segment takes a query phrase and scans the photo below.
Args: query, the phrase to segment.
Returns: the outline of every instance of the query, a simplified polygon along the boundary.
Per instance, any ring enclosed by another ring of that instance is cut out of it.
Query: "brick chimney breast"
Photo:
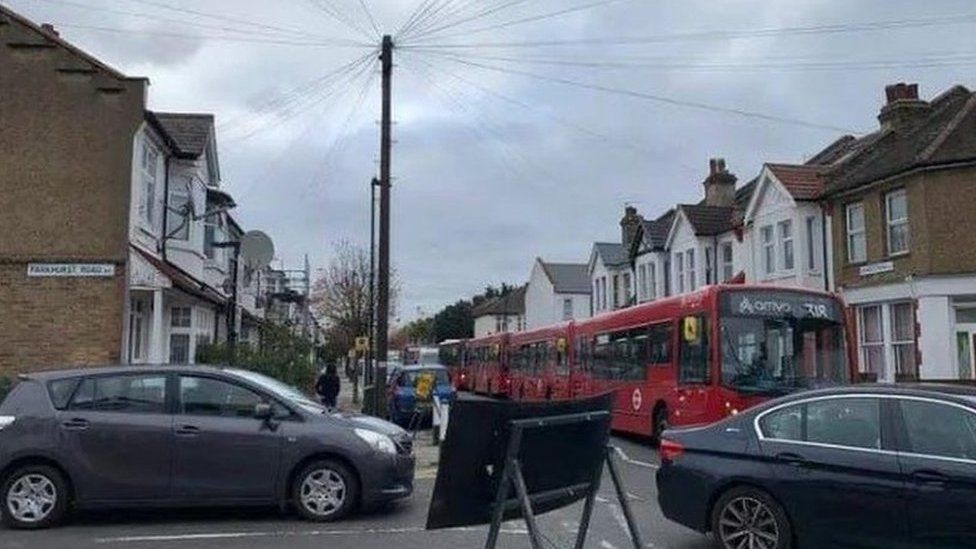
[[[726,167],[726,163],[724,158],[713,158],[709,160],[709,174],[703,183],[705,187],[705,204],[711,206],[733,206],[735,202],[735,185],[737,180],[736,176],[728,171]]]
[[[885,87],[886,104],[882,108],[878,116],[882,129],[888,129],[898,132],[906,132],[911,130],[928,116],[931,111],[931,105],[927,102],[919,99],[918,87],[917,83],[908,84],[901,82]]]
[[[621,229],[621,242],[627,251],[629,250],[633,242],[636,238],[640,225],[641,219],[637,212],[636,207],[628,205],[625,209],[624,215],[621,219],[620,223]]]

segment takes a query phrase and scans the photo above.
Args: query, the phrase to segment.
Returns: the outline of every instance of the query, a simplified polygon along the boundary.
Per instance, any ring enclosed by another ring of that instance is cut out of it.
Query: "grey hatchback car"
[[[302,518],[317,521],[336,520],[362,505],[371,506],[412,494],[415,463],[410,435],[392,423],[366,416],[330,413],[296,389],[268,377],[248,371],[191,366],[117,367],[25,374],[0,406],[0,491],[3,523],[14,528],[43,528],[58,524],[70,508],[95,508],[272,505],[294,508]]]

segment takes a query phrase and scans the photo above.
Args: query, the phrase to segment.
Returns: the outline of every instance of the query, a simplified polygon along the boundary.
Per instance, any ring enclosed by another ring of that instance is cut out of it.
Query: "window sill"
[[[887,259],[892,260],[899,259],[910,256],[910,251],[902,251],[904,252],[890,253],[887,255]]]

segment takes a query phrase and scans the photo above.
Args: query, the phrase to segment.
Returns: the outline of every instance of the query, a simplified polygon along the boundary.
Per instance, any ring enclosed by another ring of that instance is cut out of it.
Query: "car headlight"
[[[365,429],[355,428],[354,431],[356,435],[368,444],[375,450],[382,453],[397,454],[396,446],[390,437],[375,431]]]

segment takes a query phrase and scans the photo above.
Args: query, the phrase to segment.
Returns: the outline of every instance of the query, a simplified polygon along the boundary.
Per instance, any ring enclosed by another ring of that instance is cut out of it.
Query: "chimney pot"
[[[900,100],[918,100],[918,83],[908,84],[902,82],[886,86],[885,91],[888,105]]]
[[[55,29],[53,25],[49,23],[43,23],[40,28],[46,33],[55,36],[59,36],[59,32]]]

